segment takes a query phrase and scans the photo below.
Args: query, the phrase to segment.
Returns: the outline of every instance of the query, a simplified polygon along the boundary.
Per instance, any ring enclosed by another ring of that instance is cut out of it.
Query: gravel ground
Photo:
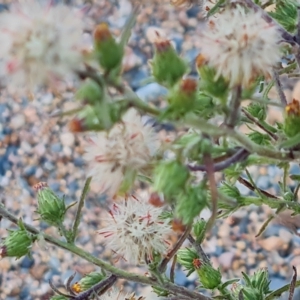
[[[29,100],[25,97],[12,97],[3,89],[0,96],[0,185],[1,199],[9,209],[26,222],[44,230],[47,234],[57,235],[52,228],[35,221],[36,199],[32,187],[36,182],[45,181],[56,193],[66,195],[67,203],[71,203],[79,198],[86,174],[82,157],[85,136],[71,134],[66,126],[67,119],[50,118],[49,114],[58,108],[69,109],[75,105],[72,103],[74,84],[68,81],[63,91],[58,95],[46,90],[39,93],[34,100]],[[266,207],[260,208],[253,206],[246,210],[240,210],[228,219],[218,221],[211,234],[205,243],[204,248],[215,266],[219,266],[225,278],[241,277],[241,272],[253,273],[257,268],[268,267],[271,281],[271,289],[277,288],[289,282],[292,275],[292,266],[296,266],[300,274],[300,238],[277,224],[270,225],[265,233],[258,239],[254,237],[270,212]],[[147,60],[152,57],[152,41],[156,30],[171,39],[179,52],[188,60],[192,61],[198,53],[202,42],[196,37],[202,26],[202,15],[198,6],[190,9],[175,9],[167,3],[158,6],[155,0],[152,5],[143,8],[126,52],[124,63],[124,75],[126,80],[144,101],[158,101],[167,91],[156,83],[143,85],[143,81],[150,75]],[[13,300],[48,299],[51,290],[48,283],[50,279],[59,287],[76,270],[76,280],[86,273],[97,270],[94,266],[60,249],[39,244],[34,247],[32,258],[25,257],[19,260],[4,259],[0,261],[0,299]],[[93,192],[93,188],[87,200],[78,240],[78,244],[88,251],[109,260],[110,252],[104,248],[100,237],[95,231],[101,227],[101,215],[106,207]],[[92,31],[93,25],[106,20],[112,27],[115,34],[119,34],[131,9],[130,3],[125,0],[120,1],[118,8],[113,2],[98,0],[88,12],[90,17],[85,26]],[[278,181],[281,175],[280,170],[273,166],[250,169],[260,188],[278,193]],[[187,286],[192,285],[196,278],[191,275],[187,281],[184,270],[177,269],[176,283]],[[300,83],[288,82],[286,92],[288,98],[296,97],[300,98]],[[281,112],[277,109],[271,109],[269,119],[273,122],[281,118]],[[5,236],[10,223],[5,220],[1,220],[0,236]],[[141,290],[141,286],[125,284],[125,289]],[[293,165],[290,172],[295,175],[300,173],[299,166]],[[69,1],[70,5],[81,7],[81,2]],[[251,192],[242,186],[238,186],[245,195]],[[71,209],[68,214],[71,221],[75,210]],[[146,288],[142,294],[147,295],[151,289]],[[273,90],[274,100],[278,96]],[[147,299],[156,299],[153,295]]]

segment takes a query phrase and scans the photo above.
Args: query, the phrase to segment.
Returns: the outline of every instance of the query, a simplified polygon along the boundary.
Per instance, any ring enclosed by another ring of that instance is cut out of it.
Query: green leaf
[[[271,139],[269,135],[260,133],[256,131],[249,134],[248,135],[251,140],[257,144],[262,145],[270,145]]]
[[[300,175],[292,174],[294,175],[290,175],[290,179],[294,180],[295,181],[300,181]]]
[[[288,31],[293,33],[296,29],[297,25],[297,9],[296,2],[285,0],[281,0],[276,2],[276,10],[273,12],[269,12],[269,15],[277,21]]]

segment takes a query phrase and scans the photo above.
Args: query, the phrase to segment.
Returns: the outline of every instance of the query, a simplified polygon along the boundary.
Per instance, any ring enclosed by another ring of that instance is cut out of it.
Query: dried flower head
[[[169,221],[160,217],[163,211],[162,208],[152,206],[148,202],[139,200],[133,197],[130,197],[119,203],[115,203],[110,213],[110,217],[106,218],[106,220],[109,225],[99,232],[105,237],[107,245],[119,255],[123,257],[131,263],[136,264],[141,263],[146,260],[152,259],[153,251],[162,254],[166,253],[167,245],[166,241],[167,235],[171,233],[171,229]]]
[[[247,87],[259,75],[269,76],[272,68],[280,59],[280,49],[279,47],[280,35],[275,25],[264,21],[260,13],[250,11],[247,13],[244,8],[238,7],[235,9],[227,9],[216,18],[209,20],[206,31],[202,33],[202,53],[208,60],[210,65],[217,69],[216,80],[221,74],[230,81],[231,86],[240,85]]]
[[[298,100],[294,99],[293,99],[291,103],[289,103],[285,108],[285,112],[286,110],[287,115],[294,115],[299,116],[300,114],[300,102]]]
[[[12,4],[9,12],[2,12],[0,20],[0,44],[1,42],[0,56],[2,60],[1,69],[1,75],[9,78],[9,83],[14,87],[19,88],[24,87],[32,89],[36,86],[45,84],[72,73],[73,69],[78,69],[82,61],[81,45],[83,29],[83,24],[82,19],[67,6],[61,5],[44,7],[37,1],[28,0],[23,2],[19,2]]]
[[[95,137],[91,137],[89,145],[86,148],[84,159],[89,163],[90,167],[89,176],[93,176],[93,181],[99,183],[99,192],[105,193],[112,198],[117,193],[124,178],[126,171],[141,171],[149,162],[151,158],[155,153],[158,147],[158,140],[156,135],[150,126],[143,124],[141,118],[135,109],[129,109],[122,118],[122,122],[115,125],[108,133],[104,132],[98,133]]]
[[[136,297],[134,293],[130,294],[125,294],[121,291],[116,288],[113,288],[106,293],[101,296],[101,300],[145,300],[145,297]]]

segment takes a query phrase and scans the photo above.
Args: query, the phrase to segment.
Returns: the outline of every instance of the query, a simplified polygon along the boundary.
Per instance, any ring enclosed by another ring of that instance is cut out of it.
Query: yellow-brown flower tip
[[[94,32],[94,38],[97,42],[101,42],[111,38],[112,36],[107,23],[101,23],[97,25]]]
[[[83,291],[81,286],[79,282],[76,282],[76,283],[72,285],[72,290],[76,293],[81,293]]]
[[[152,193],[150,196],[149,200],[148,200],[150,204],[154,206],[155,207],[162,207],[164,204],[162,200],[158,194],[159,193]]]
[[[46,182],[40,182],[36,184],[33,186],[34,191],[35,190],[38,191],[43,189],[47,187],[48,187],[48,186]]]
[[[155,31],[156,35],[157,36],[154,42],[155,47],[158,52],[165,52],[172,47],[170,40],[165,39],[160,36],[159,32]]]
[[[185,78],[187,79],[183,79],[181,83],[181,89],[184,93],[188,94],[193,93],[197,90],[197,81],[193,79],[189,78]]]
[[[199,269],[201,267],[202,263],[200,259],[198,258],[194,258],[192,262],[192,263],[195,268],[195,269]]]
[[[199,68],[207,64],[208,60],[207,59],[204,55],[200,53],[196,58],[196,67]]]
[[[178,219],[174,219],[172,222],[172,226],[171,224],[173,231],[178,232],[185,232],[183,231],[187,228],[186,227],[182,222],[182,221]]]
[[[74,133],[78,132],[82,132],[85,131],[85,127],[82,120],[78,119],[79,118],[75,118],[69,122],[68,126],[70,131]]]
[[[7,249],[6,245],[4,245],[0,247],[0,259],[1,259],[7,256]]]
[[[285,108],[286,113],[289,115],[300,115],[300,104],[298,100],[294,99],[293,99],[291,103],[288,104]]]

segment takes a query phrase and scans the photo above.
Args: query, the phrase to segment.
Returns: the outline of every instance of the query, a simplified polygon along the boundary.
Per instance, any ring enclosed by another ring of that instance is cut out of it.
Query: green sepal
[[[0,249],[0,257],[14,257],[18,259],[26,255],[29,255],[33,243],[37,238],[37,236],[29,233],[25,228],[23,223],[21,219],[17,222],[20,228],[16,230],[8,230],[9,234],[8,235],[1,244]]]
[[[189,171],[187,167],[179,162],[175,160],[173,161],[166,161],[162,162],[158,165],[156,167],[154,171],[154,182],[153,186],[154,190],[160,192],[164,193],[167,198],[170,198],[171,196],[178,195],[184,188],[187,180],[189,176]]]
[[[78,90],[75,95],[76,99],[82,100],[91,105],[96,104],[94,103],[99,102],[101,101],[103,96],[103,92],[98,83],[97,84],[94,80],[88,79],[84,82],[83,82]]]
[[[207,197],[207,185],[200,184],[199,186],[193,187],[189,186],[184,192],[179,194],[177,198],[177,202],[175,211],[177,216],[182,220],[183,224],[187,225],[192,223],[195,217],[197,217],[204,208],[208,206]]]

